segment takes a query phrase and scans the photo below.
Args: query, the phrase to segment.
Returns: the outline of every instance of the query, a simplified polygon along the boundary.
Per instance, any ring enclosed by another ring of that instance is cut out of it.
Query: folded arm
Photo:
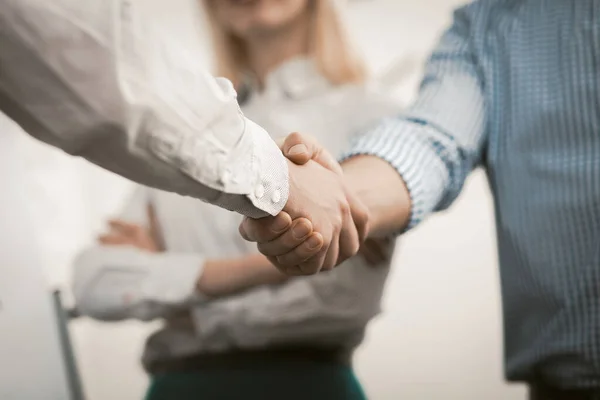
[[[175,310],[180,309],[191,301],[202,301],[202,296],[195,289],[205,261],[200,255],[186,254],[151,253],[130,247],[98,246],[82,252],[74,263],[73,290],[78,311],[83,315],[106,321],[116,321],[128,319],[150,320],[168,315]]]
[[[74,263],[74,274],[73,287],[79,311],[83,314],[102,320],[121,320],[131,318],[145,320],[169,316],[175,310],[200,302],[233,294],[255,286],[280,283],[287,278],[271,265],[264,255],[256,254],[231,258],[209,259],[198,253],[165,252],[160,223],[156,217],[151,190],[138,186],[121,212],[118,219],[110,221],[111,227],[108,233],[100,236],[99,240],[101,244],[82,252]]]
[[[78,310],[81,314],[102,320],[112,321],[128,319],[150,320],[169,316],[173,311],[237,293],[253,287],[282,283],[287,278],[269,263],[263,255],[250,255],[238,258],[222,259],[206,259],[198,254],[166,252],[162,253],[153,253],[127,246],[99,246],[82,252],[76,261],[73,285]]]

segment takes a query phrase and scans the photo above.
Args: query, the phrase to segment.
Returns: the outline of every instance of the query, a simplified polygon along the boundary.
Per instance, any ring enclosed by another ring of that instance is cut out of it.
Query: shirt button
[[[275,190],[272,195],[272,197],[271,199],[273,203],[279,203],[279,202],[281,199],[281,194],[279,190]]]
[[[255,196],[257,199],[261,199],[264,196],[265,192],[264,186],[261,184],[260,184],[255,187]]]
[[[231,178],[232,175],[230,170],[226,169],[222,174],[221,179],[221,181],[225,184],[229,183],[232,179]]]

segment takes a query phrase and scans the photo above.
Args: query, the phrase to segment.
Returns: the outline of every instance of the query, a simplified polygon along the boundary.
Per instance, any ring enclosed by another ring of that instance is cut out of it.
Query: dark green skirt
[[[283,360],[256,365],[240,367],[203,369],[196,372],[174,373],[166,373],[152,377],[146,400],[282,400],[366,400],[365,395],[351,367],[347,366],[308,361],[291,361]]]

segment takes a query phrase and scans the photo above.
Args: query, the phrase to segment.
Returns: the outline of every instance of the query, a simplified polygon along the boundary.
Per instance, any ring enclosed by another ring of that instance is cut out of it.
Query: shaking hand
[[[366,209],[355,196],[345,185],[342,170],[336,160],[313,138],[296,134],[290,134],[281,145],[283,154],[289,159],[290,192],[288,202],[279,216],[254,220],[246,217],[240,227],[240,232],[244,238],[250,241],[257,242],[259,251],[268,257],[271,262],[287,275],[307,275],[314,274],[322,270],[330,270],[348,258],[356,254],[368,233],[368,213]]]

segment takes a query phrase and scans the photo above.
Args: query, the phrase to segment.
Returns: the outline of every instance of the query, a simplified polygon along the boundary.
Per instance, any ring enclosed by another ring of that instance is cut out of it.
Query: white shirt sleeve
[[[246,118],[239,109],[235,91],[228,80],[214,78],[205,71],[198,59],[173,36],[152,30],[150,21],[145,21],[131,0],[110,0],[91,2],[76,0],[0,0],[0,110],[14,120],[28,133],[71,154],[81,156],[107,169],[145,185],[199,198],[219,206],[253,217],[277,214],[287,202],[288,192],[287,162],[266,131]]]
[[[190,305],[190,303],[202,301],[201,295],[195,291],[196,283],[203,270],[204,258],[196,254],[168,253],[151,253],[128,247],[115,247],[96,246],[81,253],[74,264],[73,292],[75,296],[77,310],[83,315],[102,320],[111,321],[129,319],[149,320],[167,316],[174,310],[181,309]]]
[[[75,260],[72,286],[78,312],[84,315],[101,320],[113,321],[128,319],[148,320],[168,316],[173,310],[188,306],[192,302],[199,302],[204,300],[203,296],[196,291],[196,284],[203,271],[205,259],[201,254],[171,252],[165,253],[151,253],[130,247],[104,246],[96,246],[82,251]],[[125,221],[145,226],[149,224],[147,208],[151,201],[149,188],[138,186],[118,216]]]

